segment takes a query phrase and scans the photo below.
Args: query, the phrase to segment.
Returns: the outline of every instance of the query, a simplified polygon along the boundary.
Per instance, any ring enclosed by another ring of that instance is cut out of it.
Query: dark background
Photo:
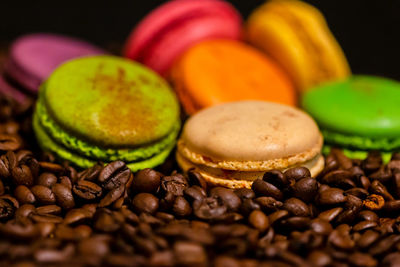
[[[22,34],[32,32],[53,32],[66,34],[82,38],[117,51],[134,25],[147,13],[153,8],[166,1],[154,0],[137,0],[123,1],[119,0],[97,1],[89,1],[85,0],[77,1],[37,0],[31,1],[3,0],[0,9],[0,43],[4,45]],[[320,9],[324,14],[332,31],[344,49],[354,73],[360,73],[380,75],[400,80],[399,62],[400,36],[400,1],[394,0],[306,0]],[[264,0],[230,0],[245,17],[256,7],[264,2]]]

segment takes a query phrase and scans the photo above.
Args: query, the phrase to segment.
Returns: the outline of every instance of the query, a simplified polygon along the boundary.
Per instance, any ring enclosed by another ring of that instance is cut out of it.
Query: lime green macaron
[[[33,126],[39,144],[44,150],[52,152],[61,159],[70,161],[80,167],[87,168],[99,161],[106,162],[117,160],[124,160],[132,171],[136,171],[141,169],[154,167],[162,163],[173,148],[180,128],[179,105],[175,94],[165,81],[152,71],[141,65],[132,61],[112,56],[95,56],[72,60],[58,67],[41,87],[33,119]]]
[[[346,155],[353,158],[365,158],[369,150],[378,150],[382,152],[385,159],[388,160],[392,152],[400,150],[400,83],[389,79],[372,76],[353,76],[346,80],[327,84],[314,88],[303,95],[302,102],[303,108],[316,120],[320,127],[324,136],[325,144],[324,152],[329,152],[331,146],[343,148]]]

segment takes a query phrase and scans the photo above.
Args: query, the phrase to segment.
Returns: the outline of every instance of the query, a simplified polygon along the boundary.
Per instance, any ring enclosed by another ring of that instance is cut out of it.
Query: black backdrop
[[[82,38],[100,45],[106,45],[116,48],[123,42],[133,26],[150,10],[164,1],[158,0],[132,0],[126,1],[120,0],[94,1],[32,0],[28,1],[14,0],[3,0],[0,7],[0,43],[6,44],[21,34],[40,31],[62,33]],[[344,49],[354,73],[360,73],[382,75],[400,80],[399,61],[400,37],[400,0],[306,0],[323,11],[332,30]],[[264,0],[230,0],[245,17],[257,6],[264,2]]]

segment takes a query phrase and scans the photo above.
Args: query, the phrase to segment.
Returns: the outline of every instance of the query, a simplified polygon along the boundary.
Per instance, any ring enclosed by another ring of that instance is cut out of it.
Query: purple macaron
[[[54,69],[62,63],[68,60],[79,57],[100,54],[104,54],[105,51],[84,41],[68,37],[52,34],[39,33],[41,34],[32,34],[23,36],[19,38],[11,45],[9,55],[4,67],[4,72],[6,77],[12,80],[17,84],[35,95],[41,83],[51,74]]]

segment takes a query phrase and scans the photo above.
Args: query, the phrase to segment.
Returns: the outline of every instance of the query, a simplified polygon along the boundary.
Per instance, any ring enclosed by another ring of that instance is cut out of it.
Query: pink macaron
[[[241,35],[242,19],[240,15],[232,5],[227,2],[220,0],[173,0],[159,7],[146,16],[131,33],[125,45],[124,55],[129,58],[140,62],[146,65],[162,75],[166,75],[174,61],[187,49],[193,45],[204,40],[215,39],[240,39]]]

